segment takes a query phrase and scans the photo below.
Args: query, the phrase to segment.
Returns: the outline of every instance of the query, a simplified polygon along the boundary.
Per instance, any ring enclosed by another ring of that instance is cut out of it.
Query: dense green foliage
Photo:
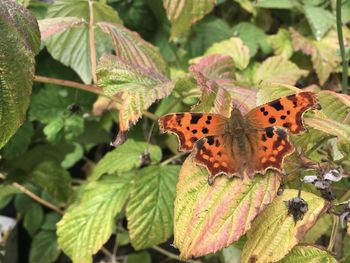
[[[350,236],[346,235],[346,221],[350,221],[350,92],[346,64],[350,58],[350,0],[337,1],[315,0],[134,0],[60,0],[50,1],[28,0],[0,0],[0,211],[15,210],[16,217],[30,238],[29,253],[18,252],[24,260],[31,262],[89,262],[101,260],[112,262],[166,262],[195,257],[198,262],[324,262],[350,262]],[[302,90],[315,91],[322,109],[308,112],[303,118],[308,132],[291,137],[297,151],[285,160],[286,177],[273,170],[249,180],[219,178],[211,187],[207,183],[208,171],[194,163],[192,156],[177,152],[178,142],[174,135],[160,135],[157,119],[166,113],[187,111],[212,112],[229,117],[233,104],[245,112],[256,106]],[[286,207],[287,201],[299,195],[308,203],[308,210],[296,223]],[[303,177],[317,174],[315,184],[299,184]],[[3,248],[5,242],[0,240],[0,256],[11,257]],[[341,26],[335,22],[341,9]],[[328,177],[334,170],[340,175],[336,178]],[[339,43],[340,30],[343,36]]]

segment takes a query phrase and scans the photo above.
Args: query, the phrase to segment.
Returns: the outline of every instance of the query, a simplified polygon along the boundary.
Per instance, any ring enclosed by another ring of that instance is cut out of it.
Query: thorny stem
[[[333,223],[332,230],[328,246],[327,250],[331,252],[333,249],[334,243],[337,235],[339,223],[339,216],[335,215],[333,215]]]
[[[345,94],[349,93],[348,92],[348,63],[346,57],[344,45],[342,28],[341,9],[341,4],[342,0],[337,0],[336,3],[336,21],[338,37],[339,44],[341,56],[342,58],[342,92]]]
[[[184,152],[180,152],[182,153],[179,153],[162,162],[161,165],[166,165],[179,158],[188,153]]]
[[[89,22],[89,32],[90,50],[91,68],[93,80],[94,83],[97,83],[96,66],[97,65],[96,60],[95,38],[94,33],[94,25],[93,6],[93,1],[90,0],[89,3],[89,15],[90,13]]]

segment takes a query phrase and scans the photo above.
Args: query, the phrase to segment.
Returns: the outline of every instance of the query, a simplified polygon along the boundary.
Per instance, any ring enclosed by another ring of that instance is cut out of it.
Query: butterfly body
[[[305,111],[312,108],[317,108],[317,101],[314,93],[310,92],[303,92],[293,95],[287,96],[260,106],[243,115],[237,107],[233,109],[229,118],[221,115],[209,113],[193,113],[189,112],[170,114],[164,116],[159,119],[160,129],[164,132],[169,131],[176,134],[179,139],[179,150],[184,151],[193,151],[194,160],[198,164],[206,167],[209,172],[208,183],[212,184],[216,176],[220,174],[225,174],[229,177],[237,176],[242,178],[247,176],[250,177],[257,173],[265,173],[270,168],[280,171],[282,171],[283,159],[294,151],[294,147],[289,140],[288,136],[287,129],[292,133],[297,133],[304,130],[302,120],[302,116]]]

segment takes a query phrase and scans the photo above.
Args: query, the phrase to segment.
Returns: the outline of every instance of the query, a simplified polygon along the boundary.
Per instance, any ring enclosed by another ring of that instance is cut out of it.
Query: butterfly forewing
[[[163,116],[159,119],[159,123],[161,131],[164,132],[169,131],[176,134],[179,140],[179,150],[185,151],[189,151],[193,149],[194,144],[200,139],[204,137],[209,136],[224,134],[225,130],[225,124],[228,119],[223,116],[215,114],[195,113],[185,112],[187,113],[178,113],[170,114]]]
[[[307,110],[319,107],[315,94],[311,92],[301,92],[293,95],[287,96],[281,98],[262,105],[252,110],[245,116],[248,122],[253,126],[257,128],[263,128],[271,126],[280,126],[288,129],[291,133],[296,134],[305,130],[302,120],[302,116]]]

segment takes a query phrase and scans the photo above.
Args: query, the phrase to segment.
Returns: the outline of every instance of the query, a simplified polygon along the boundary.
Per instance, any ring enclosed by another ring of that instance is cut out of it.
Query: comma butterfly
[[[265,173],[267,169],[271,168],[281,172],[284,158],[294,152],[294,147],[289,140],[286,129],[294,135],[305,130],[303,125],[302,116],[305,111],[319,107],[315,94],[311,92],[301,92],[296,94],[283,97],[252,109],[244,117],[238,107],[232,110],[230,118],[221,115],[208,113],[194,113],[190,112],[169,114],[161,117],[158,121],[162,132],[171,132],[176,134],[179,140],[179,151],[193,151],[194,161],[198,164],[206,167],[209,172],[208,184],[212,184],[215,178],[220,174],[226,174],[229,178],[236,176],[243,178],[245,176],[252,177],[257,173]]]

